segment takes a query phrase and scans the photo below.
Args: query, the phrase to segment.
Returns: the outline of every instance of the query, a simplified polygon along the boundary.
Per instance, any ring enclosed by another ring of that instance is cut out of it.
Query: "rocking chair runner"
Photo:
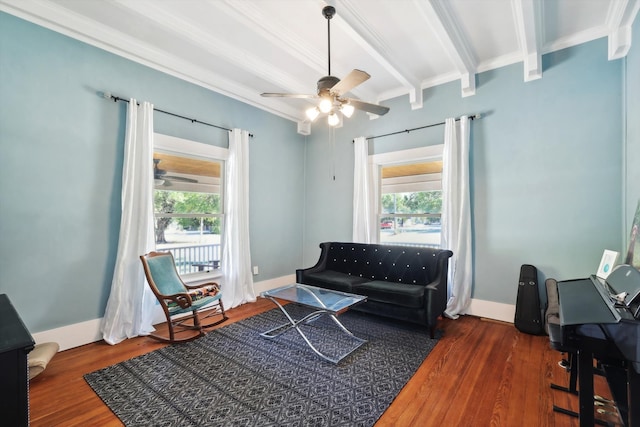
[[[163,309],[167,320],[168,337],[157,333],[149,335],[156,339],[173,343],[193,340],[204,335],[204,329],[222,323],[228,319],[225,313],[221,298],[222,294],[217,283],[213,282],[194,286],[186,285],[181,279],[176,268],[173,255],[167,252],[151,252],[145,255],[140,256],[148,283]],[[176,338],[176,335],[188,331],[196,331],[185,338]],[[221,316],[220,320],[210,323],[204,321],[214,316]]]

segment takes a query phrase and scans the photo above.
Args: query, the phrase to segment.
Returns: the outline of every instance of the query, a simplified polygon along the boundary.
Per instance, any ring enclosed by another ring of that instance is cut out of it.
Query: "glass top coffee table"
[[[338,320],[337,315],[360,303],[365,302],[368,297],[296,283],[262,292],[260,296],[271,300],[278,306],[289,322],[260,334],[262,337],[273,339],[291,329],[295,329],[314,352],[324,359],[337,364],[341,360],[367,341],[355,336]],[[337,356],[331,356],[324,353],[311,343],[309,338],[301,329],[299,325],[312,322],[324,315],[329,316],[341,330],[358,343],[348,351]],[[282,304],[278,300],[292,302],[315,310],[298,321],[294,319]]]

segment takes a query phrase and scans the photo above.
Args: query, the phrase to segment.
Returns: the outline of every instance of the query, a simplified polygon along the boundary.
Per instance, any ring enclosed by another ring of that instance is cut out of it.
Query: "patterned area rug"
[[[356,336],[369,340],[336,365],[320,358],[307,346],[295,330],[291,330],[272,340],[264,338],[258,334],[285,322],[284,314],[275,309],[213,331],[192,342],[169,346],[86,375],[85,380],[126,426],[160,425],[171,426],[372,426],[387,408],[436,344],[438,339],[430,339],[426,328],[350,311],[338,317]],[[334,351],[332,347],[353,345],[329,318],[325,316],[304,327],[313,343],[319,343],[323,351]],[[305,308],[289,305],[288,309],[299,319],[307,313]]]

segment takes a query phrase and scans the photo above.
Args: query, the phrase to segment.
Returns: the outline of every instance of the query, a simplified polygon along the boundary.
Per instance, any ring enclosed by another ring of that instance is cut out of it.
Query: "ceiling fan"
[[[340,112],[348,118],[352,115],[355,109],[357,109],[377,115],[385,115],[389,110],[389,108],[381,105],[364,102],[356,99],[343,97],[343,95],[370,78],[369,74],[361,70],[353,69],[343,80],[331,75],[330,38],[330,21],[336,12],[334,6],[327,6],[322,9],[323,16],[327,19],[328,37],[328,75],[319,79],[317,83],[317,94],[262,93],[261,96],[266,97],[304,98],[313,99],[320,99],[318,106],[308,109],[306,112],[307,117],[313,122],[321,113],[328,114],[328,125],[335,126],[341,122],[336,112]]]
[[[162,159],[157,159],[153,158],[154,166],[154,184],[157,186],[162,185],[166,186],[170,186],[172,181],[177,181],[191,183],[198,183],[198,181],[194,179],[183,177],[166,175],[167,172],[165,170],[159,169],[159,164]]]

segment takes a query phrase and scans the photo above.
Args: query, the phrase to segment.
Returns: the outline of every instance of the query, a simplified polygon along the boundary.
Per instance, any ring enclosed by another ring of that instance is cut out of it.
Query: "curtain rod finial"
[[[102,97],[106,99],[110,99],[111,97],[111,93],[109,92],[102,92]]]

